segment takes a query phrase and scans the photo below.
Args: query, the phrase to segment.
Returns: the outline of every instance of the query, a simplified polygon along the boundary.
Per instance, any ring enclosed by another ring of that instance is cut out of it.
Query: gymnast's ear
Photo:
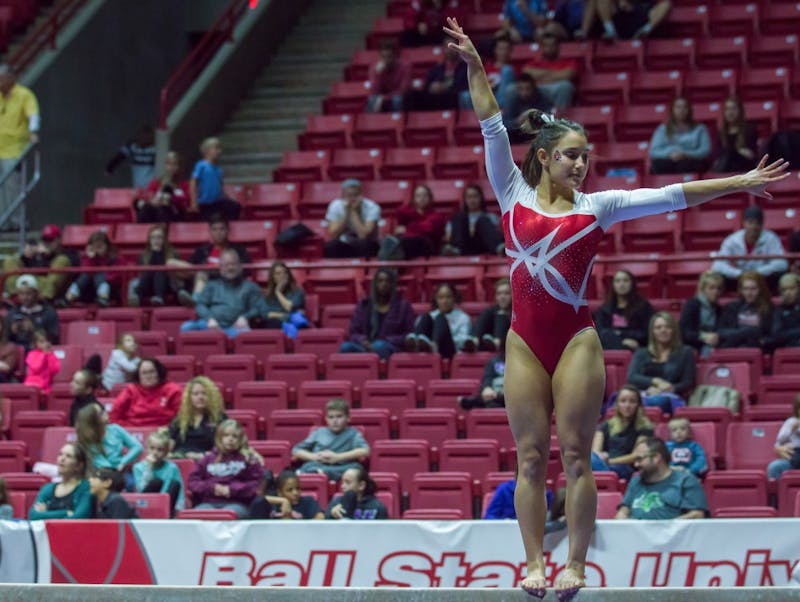
[[[543,166],[549,166],[550,158],[549,154],[547,153],[546,149],[540,147],[536,151],[536,157]]]

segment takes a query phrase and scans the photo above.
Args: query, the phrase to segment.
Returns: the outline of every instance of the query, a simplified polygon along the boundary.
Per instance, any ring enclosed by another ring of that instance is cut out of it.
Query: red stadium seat
[[[192,355],[199,359],[214,354],[225,354],[227,349],[228,340],[223,330],[215,330],[180,332],[175,341],[175,348],[176,354],[183,355]]]
[[[334,82],[331,86],[328,97],[323,100],[323,112],[326,114],[362,113],[366,108],[367,100],[370,94],[370,85],[368,81],[361,82]]]
[[[342,193],[341,182],[337,181],[333,182],[329,181],[323,182],[309,182],[304,184],[301,198],[298,205],[299,211],[304,219],[315,218],[324,218],[328,207],[332,200],[340,198]]]
[[[780,516],[785,517],[798,516],[793,512],[795,499],[800,495],[800,470],[794,469],[782,473],[778,482],[778,511]]]
[[[113,240],[113,236],[114,228],[113,224],[76,225],[68,224],[63,227],[62,243],[65,248],[73,250],[77,252],[81,252],[85,249],[89,236],[96,231],[102,231],[107,233],[109,237]]]
[[[729,468],[724,471],[711,471],[705,476],[704,484],[709,510],[713,511],[718,508],[725,507],[748,506],[763,506],[767,504],[767,498],[766,475],[764,470],[734,470]]]
[[[483,145],[476,145],[469,147],[453,146],[455,147],[440,146],[436,151],[436,156],[433,168],[433,174],[435,178],[443,179],[452,178],[461,178],[469,180],[479,179],[483,174],[483,166],[485,161]]]
[[[144,327],[145,314],[142,309],[130,307],[102,307],[97,309],[96,316],[98,323],[107,322],[113,322],[116,326],[116,332],[118,336],[123,333],[142,330]],[[116,341],[106,341],[107,343],[116,344]]]
[[[598,492],[623,492],[625,486],[617,474],[612,471],[593,471],[593,474]],[[558,476],[553,487],[555,491],[567,487],[567,481],[566,474],[561,472]]]
[[[62,426],[66,424],[67,417],[65,413],[58,411],[23,411],[15,413],[11,425],[11,440],[25,441],[29,460],[36,461],[41,457],[42,445],[45,429],[52,426]]]
[[[403,134],[403,139],[406,146],[411,147],[442,147],[450,143],[456,123],[456,115],[454,111],[429,111],[409,112],[407,122]]]
[[[593,144],[611,142],[614,138],[614,124],[616,123],[614,107],[608,105],[596,106],[573,107],[565,109],[564,113],[564,117],[579,123],[584,127],[589,141]]]
[[[328,476],[314,473],[301,473],[297,475],[300,483],[301,492],[306,495],[312,495],[317,501],[322,508],[326,508],[329,501],[329,493]]]
[[[155,357],[167,368],[168,379],[174,382],[187,382],[196,376],[197,372],[196,360],[194,355],[165,355]]]
[[[452,408],[416,409],[405,409],[399,417],[399,438],[404,439],[418,439],[427,440],[434,450],[440,446],[444,440],[455,439],[457,435],[456,416],[456,410]]]
[[[413,180],[431,178],[434,155],[433,149],[429,147],[419,148],[401,148],[387,149],[380,171],[381,179],[408,179]]]
[[[402,492],[400,478],[396,473],[388,472],[382,472],[370,471],[370,476],[376,484],[378,494],[385,493],[391,494],[392,498],[392,506],[386,506],[389,511],[389,515],[396,518],[400,516],[400,501],[402,497]],[[386,503],[383,498],[379,498],[385,505]]]
[[[25,461],[27,450],[27,446],[25,441],[11,440],[13,441],[0,441],[0,473],[13,472],[24,472],[26,465]]]
[[[590,56],[590,63],[594,72],[599,73],[636,72],[642,69],[645,47],[641,40],[621,40],[611,44],[597,44]]]
[[[660,102],[655,104],[629,105],[623,110],[619,110],[617,117],[618,122],[614,128],[615,139],[620,142],[636,143],[623,148],[630,155],[638,157],[646,153],[646,148],[638,147],[638,142],[650,140],[654,130],[668,118],[670,103]],[[598,155],[614,149],[614,144],[597,150]],[[659,76],[663,74],[646,74],[650,76]],[[603,170],[597,172],[602,175]],[[643,170],[638,172],[642,174]]]
[[[800,56],[798,52],[798,40],[797,35],[777,35],[775,36],[759,36],[749,40],[748,61],[749,66],[755,68],[795,66],[800,60]]]
[[[251,354],[213,354],[205,357],[203,364],[203,374],[213,381],[220,383],[231,389],[235,388],[239,382],[256,380],[257,373],[255,356]]]
[[[687,251],[704,251],[719,250],[722,240],[729,234],[737,229],[741,223],[741,211],[734,209],[707,209],[702,211],[697,208],[691,208],[683,213],[683,226],[682,233],[684,245]]]
[[[451,379],[471,379],[480,381],[482,379],[485,367],[489,360],[493,358],[495,354],[488,352],[478,352],[476,353],[458,353],[451,359],[450,374]]]
[[[404,23],[402,18],[396,17],[383,17],[375,20],[373,27],[367,38],[367,49],[377,49],[383,41],[392,41],[397,43],[404,29]]]
[[[598,491],[598,496],[597,513],[596,518],[602,520],[614,519],[617,513],[618,506],[622,503],[623,494],[619,492],[609,491]]]
[[[71,381],[74,372],[84,367],[84,358],[92,353],[91,346],[85,348],[76,344],[73,345],[59,345],[53,346],[53,352],[60,362],[60,367],[59,372],[55,375],[54,382],[67,382]]]
[[[480,381],[475,379],[445,379],[443,380],[431,380],[425,390],[425,408],[432,408],[459,409],[458,397],[475,395],[479,393]]]
[[[744,101],[755,101],[768,102],[777,109],[776,103],[790,98],[789,92],[791,71],[785,67],[768,67],[764,68],[743,70],[739,79],[739,90],[740,98]],[[750,120],[750,114],[746,113]]]
[[[435,353],[394,353],[389,358],[387,378],[392,379],[411,379],[415,381],[418,386],[425,387],[431,380],[442,379],[442,374],[441,357]]]
[[[348,333],[353,315],[355,310],[355,304],[346,303],[344,304],[327,304],[322,308],[321,325],[324,328],[340,328],[343,332]]]
[[[318,295],[321,304],[336,303],[334,304],[349,303],[355,304],[361,295],[359,288],[360,281],[364,274],[363,268],[317,268],[309,271],[304,284],[305,291]],[[301,331],[299,337],[310,337],[309,340],[319,340],[324,337],[329,344],[333,342],[334,334],[337,334],[341,343],[342,330],[334,333],[335,329],[306,329]],[[330,352],[338,351],[338,345],[335,350]]]
[[[230,241],[244,247],[249,255],[252,262],[257,262],[265,259],[269,256],[274,254],[272,250],[277,233],[278,227],[276,221],[255,219],[244,221],[230,221]]]
[[[297,353],[293,354],[274,354],[267,357],[264,361],[264,380],[283,381],[290,387],[290,397],[293,397],[293,392],[302,382],[316,380],[317,376],[317,355],[308,353]]]
[[[731,36],[749,36],[758,33],[758,26],[759,12],[757,3],[751,3],[739,5],[726,2],[725,6],[711,6],[709,10],[708,29],[709,33],[712,37]]]
[[[181,324],[186,321],[196,319],[196,315],[194,309],[185,307],[158,307],[153,309],[150,319],[150,331],[162,331],[168,336],[173,337],[177,337],[179,333]]]
[[[472,518],[472,483],[469,473],[463,472],[440,472],[432,473],[422,472],[414,475],[409,492],[409,509],[420,510],[456,509],[461,511],[464,517]]]
[[[675,70],[683,72],[693,69],[696,43],[690,36],[682,39],[652,39],[647,42],[644,60],[645,68],[649,71],[666,71]]]
[[[773,35],[789,35],[796,34],[800,29],[800,6],[793,2],[789,3],[770,3],[769,5],[762,7],[761,13],[760,28],[762,34]]]
[[[796,373],[789,375],[785,374],[769,376],[763,376],[759,384],[758,393],[758,397],[759,405],[764,404],[792,404],[800,391],[800,375]]]
[[[81,347],[86,350],[90,349],[97,344],[116,344],[117,334],[117,326],[115,322],[111,321],[75,321],[68,324],[64,338],[63,345],[76,345]]]
[[[375,492],[375,496],[385,507],[387,511],[387,518],[389,519],[398,518],[399,504],[392,492],[379,490]]]
[[[383,160],[383,151],[377,147],[367,149],[336,149],[328,169],[328,174],[331,180],[344,180],[350,178],[355,178],[361,180],[373,180],[377,178],[379,168]]]
[[[135,493],[123,492],[122,496],[136,511],[139,517],[143,519],[167,519],[171,518],[170,497],[168,493]]]
[[[418,509],[409,509],[403,512],[402,520],[462,520],[466,517],[470,517],[470,514],[465,514],[464,509],[454,508],[420,508]],[[441,496],[446,499],[451,496]],[[433,499],[438,500],[438,495]],[[429,495],[428,497],[434,497]]]
[[[432,265],[428,267],[424,279],[424,289],[426,299],[433,299],[436,286],[441,283],[449,283],[455,286],[461,294],[464,301],[478,301],[480,297],[479,293],[480,281],[483,275],[483,266],[478,264],[472,265],[446,266],[436,266]]]
[[[727,363],[713,362],[704,362],[697,362],[696,382],[698,385],[702,384],[726,386],[739,391],[742,396],[743,401],[753,396],[755,392],[751,382],[751,366],[745,362],[731,362]]]
[[[229,419],[237,420],[245,434],[249,440],[256,440],[259,435],[259,418],[254,410],[227,409],[226,413]]]
[[[251,354],[260,359],[268,355],[285,353],[285,336],[281,329],[258,329],[239,333],[233,340],[233,352],[236,354]]]
[[[174,222],[170,228],[170,242],[177,250],[191,252],[198,246],[209,242],[209,236],[207,224],[199,222]]]
[[[430,188],[433,195],[434,205],[437,209],[450,212],[456,211],[461,205],[465,181],[461,179],[447,179],[443,180],[429,180],[423,183]]]
[[[398,417],[407,409],[412,409],[416,407],[416,383],[409,379],[392,379],[387,380],[368,380],[363,382],[361,393],[361,408],[381,408],[388,409],[392,415]]]
[[[649,216],[623,222],[622,229],[623,250],[627,253],[645,252],[670,254],[682,251],[680,235],[682,227],[682,212],[669,212],[662,214]]]
[[[37,458],[45,463],[55,464],[61,449],[66,443],[77,441],[77,436],[73,427],[69,426],[51,426],[44,429],[42,440],[40,456]]]
[[[333,328],[310,328],[300,330],[297,337],[294,341],[294,348],[296,353],[315,353],[320,359],[324,360],[330,355],[338,352],[341,345],[344,340],[344,333],[341,329]],[[314,288],[315,292],[320,293],[320,288]]]
[[[712,518],[774,518],[778,516],[776,509],[770,506],[739,506],[735,507],[717,507],[712,513]]]
[[[326,180],[332,151],[321,150],[295,151],[288,151],[284,153],[280,164],[273,174],[273,182],[310,182]]]
[[[26,500],[27,500],[25,492],[8,491],[8,502],[12,508],[12,518],[19,519],[27,519],[28,513],[28,508],[26,505]]]
[[[508,418],[505,409],[501,408],[494,408],[490,409],[476,409],[472,410],[466,414],[466,435],[468,440],[475,439],[495,439],[503,449],[508,450],[514,447],[514,442],[513,435],[508,423]]]
[[[235,511],[226,509],[186,509],[177,511],[176,516],[177,519],[188,520],[201,520],[224,521],[233,521],[238,519],[237,515]]]
[[[360,389],[366,380],[377,380],[379,376],[379,356],[374,353],[334,353],[329,355],[325,363],[325,377],[331,380],[345,380],[351,382],[354,387]]]
[[[774,458],[774,446],[777,434],[782,422],[730,422],[727,428],[726,442],[725,465],[727,470],[736,469],[746,469],[763,470]]]
[[[453,131],[453,136],[456,144],[462,145],[475,144],[482,144],[483,140],[479,122],[473,111],[460,111]]]
[[[701,274],[710,268],[710,262],[708,258],[700,259],[695,259],[687,258],[687,261],[673,262],[666,263],[666,294],[671,298],[677,298],[686,299],[696,294],[698,280]]]
[[[776,233],[780,237],[785,239],[800,227],[800,213],[796,207],[788,208],[782,208],[768,207],[764,209],[764,221],[768,228]],[[791,181],[791,177],[786,179]]]
[[[800,175],[793,173],[789,177],[770,186],[770,194],[774,195],[770,202],[769,208],[775,210],[776,207],[785,207],[794,209],[795,213],[793,219],[796,228],[797,221],[796,204],[797,200],[800,196]],[[773,212],[765,211],[765,220],[768,215],[772,220]],[[787,214],[784,223],[792,221],[792,217]],[[782,227],[785,233],[788,224]],[[772,224],[769,224],[768,228],[772,229]]]
[[[94,202],[83,209],[84,223],[91,225],[128,223],[134,221],[133,198],[133,189],[119,189],[99,188],[95,189]]]
[[[623,169],[632,170],[639,176],[647,172],[649,142],[641,141],[639,142],[620,142],[604,145],[597,145],[593,156],[595,173],[600,176],[604,176],[610,170],[618,170]],[[618,140],[625,124],[619,123],[615,130]],[[632,185],[624,186],[625,190],[634,187],[637,180],[633,180]],[[601,189],[598,187],[594,187],[592,191]]]
[[[748,364],[750,368],[750,381],[751,391],[758,391],[759,386],[763,369],[763,354],[760,348],[714,348],[707,360],[712,363],[720,363],[727,364],[744,362]]]
[[[622,106],[628,103],[630,84],[630,76],[624,72],[614,73],[584,74],[581,78],[580,85],[578,89],[578,105],[601,105]]]
[[[138,259],[146,245],[147,241],[147,234],[153,224],[125,223],[118,223],[115,228],[113,242],[119,254],[134,260]]]
[[[794,347],[782,347],[775,350],[772,355],[772,371],[773,375],[785,375],[790,376],[800,373],[800,348]]]
[[[352,116],[348,114],[340,115],[308,115],[305,131],[298,136],[298,146],[301,151],[305,151],[341,148],[350,146],[350,137],[353,126]]]
[[[393,472],[398,475],[404,491],[408,491],[415,473],[430,471],[430,449],[427,441],[421,440],[408,440],[398,439],[396,440],[380,440],[375,442],[371,449],[370,460],[371,471],[386,472]]]
[[[352,385],[349,381],[341,380],[329,380],[325,381],[306,381],[300,384],[297,389],[297,409],[318,409],[324,412],[326,404],[329,400],[337,398],[346,400],[352,405],[353,398],[352,391]]]
[[[27,518],[29,511],[36,499],[39,491],[43,486],[50,482],[48,478],[40,474],[21,472],[14,472],[12,473],[2,473],[0,476],[5,482],[8,490],[19,494],[23,494],[24,498],[23,506],[24,508],[24,514],[23,518]]]
[[[469,473],[473,479],[480,480],[486,473],[500,471],[500,449],[498,443],[495,439],[451,439],[443,442],[439,449],[439,460],[438,464],[441,471],[460,471]]]
[[[682,71],[676,70],[663,72],[638,72],[633,74],[630,89],[630,102],[638,105],[659,104],[669,105],[678,94],[682,84]]]
[[[285,440],[294,445],[305,439],[308,435],[311,428],[320,426],[324,424],[322,411],[318,410],[273,410],[266,422],[267,440]]]
[[[722,99],[727,98],[735,94],[738,81],[738,71],[731,69],[722,69],[720,70],[701,70],[688,72],[684,75],[683,94],[691,103],[717,103]],[[695,113],[695,118],[700,121],[699,116]]]
[[[255,381],[243,381],[236,383],[233,392],[233,399],[232,408],[242,410],[254,410],[258,416],[266,419],[273,410],[288,410],[288,403],[289,391],[285,382]]]
[[[404,203],[410,202],[412,191],[411,183],[407,180],[402,179],[395,181],[367,181],[362,183],[363,191],[364,196],[368,197],[378,203],[384,212],[391,212]],[[385,156],[384,165],[386,164],[386,154]],[[381,176],[386,180],[385,176]]]
[[[369,79],[369,71],[371,66],[379,61],[380,57],[378,50],[370,50],[358,49],[353,52],[351,60],[344,70],[345,81],[365,81]]]
[[[695,62],[697,69],[740,69],[745,66],[748,41],[745,36],[738,35],[733,37],[716,37],[698,40]]]
[[[264,460],[264,465],[271,470],[276,475],[281,471],[291,466],[291,448],[292,444],[288,441],[278,440],[257,440],[249,442],[252,449],[260,455]]]
[[[399,146],[401,133],[404,123],[404,113],[394,112],[396,113],[364,113],[356,115],[351,136],[355,148],[367,149],[378,148],[391,148]]]
[[[370,444],[378,440],[385,439],[389,439],[391,434],[390,421],[391,416],[389,410],[381,408],[359,408],[350,410],[350,425],[358,428],[363,432],[364,436]]]

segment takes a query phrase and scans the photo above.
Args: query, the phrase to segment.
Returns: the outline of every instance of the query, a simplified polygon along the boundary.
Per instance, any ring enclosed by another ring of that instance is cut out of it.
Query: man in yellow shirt
[[[7,64],[0,64],[0,173],[4,174],[11,169],[28,144],[38,142],[38,136],[40,121],[38,102],[32,91],[16,83],[16,75]],[[19,175],[14,173],[6,182],[0,193],[0,213],[10,205],[19,193],[20,188]],[[10,224],[14,225],[15,221],[13,217]]]

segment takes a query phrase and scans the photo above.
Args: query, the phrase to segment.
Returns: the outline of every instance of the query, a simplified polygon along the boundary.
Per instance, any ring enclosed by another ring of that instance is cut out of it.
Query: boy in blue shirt
[[[204,221],[208,221],[212,215],[219,214],[229,220],[238,220],[241,209],[240,204],[224,196],[223,173],[217,162],[222,151],[220,140],[215,137],[205,138],[200,147],[200,151],[203,158],[195,164],[190,183],[190,195],[191,201],[190,210],[199,212]]]
[[[700,476],[709,470],[705,452],[700,444],[691,439],[690,421],[685,418],[675,418],[669,421],[670,440],[665,443],[670,453],[670,467],[688,470],[696,476]]]

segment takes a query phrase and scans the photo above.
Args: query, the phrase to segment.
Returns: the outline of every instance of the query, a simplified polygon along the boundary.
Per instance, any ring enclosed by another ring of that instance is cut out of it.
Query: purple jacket
[[[218,458],[219,453],[215,448],[196,463],[195,468],[189,476],[188,486],[193,495],[193,501],[195,505],[202,503],[220,504],[225,503],[238,503],[248,506],[255,496],[263,476],[263,468],[257,461],[247,458],[238,452]],[[230,489],[230,498],[220,497],[214,494],[214,489],[217,484],[227,485]]]
[[[373,304],[372,299],[368,297],[363,299],[357,304],[351,321],[350,328],[349,340],[360,345],[366,340],[384,340],[398,348],[402,348],[405,337],[413,331],[415,316],[411,306],[400,294],[395,293],[391,299],[390,306],[375,336],[370,337],[371,325],[371,317]]]

